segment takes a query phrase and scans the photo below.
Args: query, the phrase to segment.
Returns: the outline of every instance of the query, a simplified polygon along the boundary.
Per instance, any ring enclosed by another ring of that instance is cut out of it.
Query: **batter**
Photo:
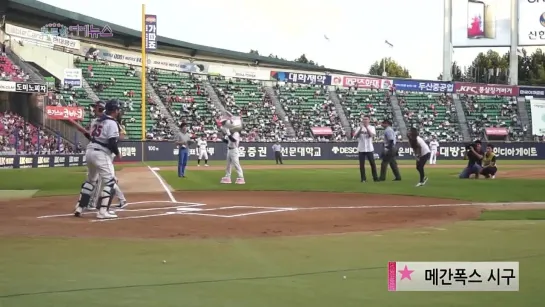
[[[105,184],[100,196],[97,206],[98,211],[97,216],[98,219],[108,219],[117,218],[117,215],[109,210],[112,201],[115,194],[117,182],[113,164],[113,156],[121,157],[119,151],[117,144],[120,134],[119,126],[116,119],[119,115],[120,109],[118,102],[113,100],[107,102],[105,106],[105,111],[103,115],[92,123],[89,137],[91,142],[88,144],[86,152],[87,174],[87,180],[83,183],[75,213],[78,218],[88,205],[94,188],[98,180],[102,180]]]
[[[238,132],[231,133],[229,129],[225,127],[222,127],[225,136],[223,140],[227,145],[227,163],[225,176],[221,179],[221,183],[226,184],[231,184],[231,171],[233,166],[236,171],[238,176],[235,183],[238,184],[245,184],[244,174],[240,164],[239,157],[239,150],[238,150],[240,139],[240,133]]]
[[[104,182],[97,181],[90,200],[89,205],[86,209],[91,210],[96,210],[97,201],[100,197],[101,189],[104,185]],[[95,112],[96,118],[92,121],[90,126],[92,126],[96,121],[100,119],[104,112],[105,104],[107,104],[103,101],[98,101],[95,105]],[[115,193],[119,200],[119,204],[115,207],[119,208],[123,208],[127,206],[127,202],[123,192],[120,187],[117,181],[116,189],[116,193]],[[120,139],[123,139],[125,132],[120,126]]]
[[[201,138],[198,139],[197,145],[199,153],[198,154],[198,166],[200,166],[200,162],[203,158],[205,162],[205,166],[209,166],[208,163],[208,162],[207,141],[205,139]]]

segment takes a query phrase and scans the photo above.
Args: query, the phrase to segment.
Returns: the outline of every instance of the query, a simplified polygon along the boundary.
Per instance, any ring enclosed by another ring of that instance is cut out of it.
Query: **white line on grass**
[[[148,168],[154,175],[158,180],[164,189],[168,196],[172,202],[176,202],[176,200],[173,195],[168,186],[165,182],[163,178],[156,172],[155,168],[148,166]]]

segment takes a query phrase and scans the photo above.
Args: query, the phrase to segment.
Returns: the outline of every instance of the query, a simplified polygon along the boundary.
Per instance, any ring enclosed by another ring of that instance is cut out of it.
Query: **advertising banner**
[[[51,119],[62,120],[83,120],[85,112],[83,107],[79,107],[57,106],[46,106],[46,113],[47,117]]]
[[[74,88],[81,88],[82,86],[82,69],[74,69],[66,68],[65,70],[64,68],[63,84],[72,86]]]
[[[545,98],[545,87],[529,87],[519,86],[519,96],[532,96],[535,98]]]
[[[518,0],[519,18],[518,46],[540,46],[545,45],[545,2],[533,0]]]
[[[310,74],[306,73],[288,72],[284,72],[270,71],[270,79],[283,82],[295,83],[310,84],[327,85],[331,85],[331,75]]]
[[[452,41],[453,47],[506,47],[511,45],[511,32],[510,17],[511,13],[510,4],[511,0],[458,0],[452,2]]]
[[[96,56],[99,59],[107,61],[137,66],[141,66],[141,56],[139,52],[99,46],[92,46],[88,44],[82,44],[83,46],[79,53],[83,56],[90,57]],[[200,73],[205,74],[208,70],[208,64],[203,64],[191,63],[186,60],[179,59],[152,54],[147,54],[148,61],[147,62],[147,67],[165,70],[184,72]]]
[[[345,87],[355,87],[365,89],[380,89],[387,90],[393,85],[393,81],[388,79],[375,78],[371,77],[347,76],[338,75],[334,75],[334,80],[333,85]]]
[[[333,133],[331,128],[329,127],[312,127],[311,130],[314,135],[317,136],[332,135]]]
[[[545,100],[535,99],[530,100],[531,110],[532,132],[533,135],[545,136]]]
[[[36,168],[61,167],[80,166],[85,165],[85,155],[81,154],[75,155],[0,155],[0,169],[5,168],[3,169]]]
[[[146,14],[145,17],[145,39],[146,51],[153,51],[157,49],[157,16],[155,15],[150,15]]]
[[[506,128],[494,127],[492,128],[486,128],[485,131],[487,135],[494,136],[507,136],[508,134],[508,129]]]
[[[34,41],[43,46],[52,47],[62,47],[70,49],[80,49],[80,42],[76,40],[70,39],[41,32],[12,25],[7,23],[5,26],[5,32],[10,35],[20,38],[26,41]]]
[[[394,79],[393,83],[397,90],[410,91],[418,92],[439,93],[454,93],[454,84],[450,82],[436,81],[422,81],[414,80],[398,79]]]
[[[16,86],[15,82],[7,81],[0,81],[0,91],[11,92],[15,92],[16,90]]]
[[[506,96],[519,96],[519,88],[516,86],[503,85],[493,84],[479,84],[475,83],[455,82],[455,92],[459,94],[478,95],[483,95]]]
[[[270,70],[264,70],[254,69],[246,67],[225,66],[215,65],[210,65],[208,71],[209,74],[214,75],[220,75],[225,77],[229,77],[245,79],[262,80],[269,80],[270,76]]]
[[[289,160],[358,160],[357,143],[350,142],[320,143],[281,143],[283,158]],[[124,162],[159,161],[177,161],[178,150],[173,142],[151,141],[147,142],[133,141],[121,141],[118,146]],[[0,168],[22,168],[80,166],[85,165],[85,155],[2,155],[0,159]],[[495,146],[494,150],[500,160],[536,160],[545,159],[545,143],[527,142],[514,143],[493,143]],[[273,143],[261,143],[252,142],[240,144],[239,155],[242,160],[269,160],[274,161]],[[459,160],[464,157],[466,144],[458,142],[441,143],[438,159],[447,160]],[[208,152],[211,163],[225,163],[227,148],[224,142],[209,143]],[[403,142],[399,144],[399,159],[413,160],[414,156],[411,147]],[[383,147],[383,143],[374,143],[375,153],[380,153]],[[196,157],[197,153],[195,148],[190,148],[190,156]],[[464,167],[460,165],[460,170]]]
[[[345,160],[358,158],[357,143],[353,142],[310,143],[296,142],[294,143],[280,143],[282,147],[282,154],[285,159],[302,160]],[[173,142],[150,141],[142,143],[138,141],[123,141],[119,145],[124,162],[153,161],[177,161],[178,150]],[[506,143],[493,143],[498,158],[504,160],[545,159],[545,143],[528,142]],[[241,160],[274,160],[273,143],[248,142],[240,144],[239,153]],[[446,142],[441,144],[438,158],[448,160],[459,160],[464,157],[466,144],[459,142]],[[224,162],[226,158],[227,148],[223,142],[208,142],[208,152],[211,163],[218,161]],[[414,159],[412,148],[405,141],[399,144],[399,159]],[[383,147],[383,143],[374,143],[375,153],[380,153]],[[190,148],[190,156],[196,156],[196,148]]]

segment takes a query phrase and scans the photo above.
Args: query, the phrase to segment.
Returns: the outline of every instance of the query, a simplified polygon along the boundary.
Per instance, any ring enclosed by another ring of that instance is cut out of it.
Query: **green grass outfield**
[[[545,298],[542,282],[545,275],[545,222],[526,217],[510,221],[496,221],[507,217],[486,218],[483,214],[483,220],[444,225],[442,230],[431,228],[395,230],[376,233],[255,239],[207,239],[147,240],[48,238],[0,238],[0,307],[69,306],[87,307],[102,306],[137,307],[160,306],[231,306],[235,307],[276,306],[358,307],[409,306],[541,306]],[[351,165],[334,169],[246,170],[247,186],[219,185],[222,171],[190,171],[186,179],[178,179],[174,171],[164,170],[158,172],[177,190],[308,190],[389,193],[460,199],[465,202],[476,201],[542,201],[543,181],[534,179],[460,180],[455,177],[459,169],[429,169],[430,184],[423,188],[415,188],[416,170],[402,168],[403,182],[358,183],[358,170]],[[519,261],[522,274],[519,293],[432,293],[386,292],[386,261]],[[82,168],[1,170],[0,190],[37,189],[39,195],[77,194],[83,175]],[[523,213],[513,211],[519,218]],[[539,164],[537,160],[525,164]],[[315,165],[321,161],[306,162]]]

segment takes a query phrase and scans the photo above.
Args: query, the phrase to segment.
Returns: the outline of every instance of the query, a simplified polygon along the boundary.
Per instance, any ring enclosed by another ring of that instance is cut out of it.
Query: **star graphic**
[[[412,280],[411,278],[411,274],[415,271],[413,270],[409,270],[406,264],[403,270],[398,270],[398,271],[401,275],[401,280],[405,279]]]

